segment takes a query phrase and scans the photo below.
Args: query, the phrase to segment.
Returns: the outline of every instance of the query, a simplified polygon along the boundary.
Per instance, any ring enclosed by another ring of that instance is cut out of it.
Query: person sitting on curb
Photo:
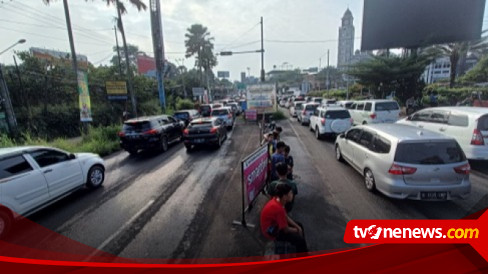
[[[284,150],[285,162],[288,166],[288,173],[287,177],[289,180],[293,180],[293,174],[294,160],[292,156],[290,154],[290,150],[291,150],[290,146],[287,145]],[[296,193],[295,194],[296,196]]]
[[[297,187],[296,183],[291,180],[287,179],[288,169],[288,167],[286,163],[281,163],[281,162],[276,165],[276,171],[279,177],[279,180],[274,181],[269,184],[267,191],[268,194],[272,197],[276,196],[276,187],[280,184],[285,184],[289,185],[292,189],[293,194],[293,198],[289,203],[285,204],[285,208],[287,213],[291,212],[292,208],[293,208],[295,196],[298,194]]]
[[[304,235],[304,230],[302,224],[291,219],[287,214],[284,207],[287,203],[293,201],[293,189],[287,184],[280,184],[276,186],[276,196],[274,197],[266,204],[261,212],[260,221],[261,230],[264,236],[271,240],[288,242],[295,247],[297,253],[301,253],[308,252],[307,244]]]
[[[281,141],[276,144],[276,150],[273,154],[271,158],[271,168],[270,181],[274,181],[279,179],[278,175],[276,172],[276,165],[279,163],[285,163],[284,150],[286,146],[287,145],[283,142]]]

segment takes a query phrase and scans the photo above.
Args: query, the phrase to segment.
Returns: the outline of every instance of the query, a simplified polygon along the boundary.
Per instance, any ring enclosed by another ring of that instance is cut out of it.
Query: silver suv
[[[340,161],[345,160],[364,177],[365,188],[370,191],[377,190],[390,198],[424,200],[449,200],[455,198],[465,198],[469,195],[471,188],[469,177],[470,166],[463,151],[455,139],[427,130],[420,130],[414,127],[396,124],[376,124],[378,125],[358,126],[337,137],[335,145],[336,159]]]

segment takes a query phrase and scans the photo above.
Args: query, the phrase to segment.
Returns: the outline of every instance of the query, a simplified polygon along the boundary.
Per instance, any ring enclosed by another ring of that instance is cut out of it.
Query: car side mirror
[[[76,155],[72,153],[69,154],[69,159],[71,160],[76,159]]]
[[[343,133],[342,132],[339,136],[339,138],[344,139],[345,138],[345,134]]]
[[[405,120],[411,121],[412,119],[412,115],[407,116],[407,119]]]

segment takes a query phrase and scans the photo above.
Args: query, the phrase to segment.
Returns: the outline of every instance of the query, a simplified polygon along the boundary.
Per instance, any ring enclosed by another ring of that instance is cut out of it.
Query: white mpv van
[[[353,103],[349,110],[350,113],[355,125],[375,124],[382,123],[395,123],[400,117],[400,108],[397,102],[392,100],[365,100],[363,101],[357,101]]]
[[[433,131],[455,138],[465,153],[467,158],[471,160],[488,160],[488,108],[476,107],[439,107],[435,108],[428,108],[417,112],[397,122],[401,124],[409,125]]]

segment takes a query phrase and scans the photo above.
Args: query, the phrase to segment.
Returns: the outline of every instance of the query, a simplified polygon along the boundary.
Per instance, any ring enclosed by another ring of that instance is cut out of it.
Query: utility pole
[[[182,80],[183,92],[184,98],[187,98],[187,94],[185,84],[185,72],[183,71],[181,75],[182,76]],[[184,68],[184,60],[183,58],[181,58],[176,59],[176,61],[177,62],[179,66]],[[180,64],[181,61],[181,66]]]
[[[161,16],[160,7],[160,0],[150,0],[150,10],[151,26],[153,45],[154,52],[156,64],[158,85],[158,88],[160,103],[163,110],[166,109],[166,103],[164,83],[165,61],[164,51],[164,47]]]
[[[137,109],[136,100],[133,88],[133,84],[132,77],[133,77],[130,66],[129,54],[128,51],[123,23],[121,16],[121,13],[119,0],[116,0],[116,6],[118,17],[118,19],[120,30],[122,37],[125,54],[126,62],[126,70],[127,74],[128,88],[131,98],[132,107],[135,117],[138,117],[137,113]]]
[[[9,129],[12,136],[17,137],[18,133],[17,127],[17,123],[15,115],[11,101],[8,89],[2,70],[1,65],[0,66],[0,102],[2,102],[5,109],[5,112]]]
[[[263,21],[263,17],[261,17],[261,22],[260,20],[261,28],[261,82],[264,82],[265,80],[264,60],[264,42]]]
[[[71,23],[69,9],[67,0],[63,0],[66,22],[68,33],[70,46],[72,58],[72,63],[74,72],[76,76],[75,80],[76,79],[78,79],[78,69],[77,58],[75,49],[73,36]]]
[[[330,55],[330,50],[327,50],[327,63],[326,80],[326,88],[328,92],[328,97],[330,100],[330,90],[329,81],[330,83],[329,74],[329,69],[330,71],[329,63],[330,57],[329,59]]]
[[[25,101],[28,114],[28,127],[30,130],[30,125],[32,116],[30,106],[30,104],[25,92],[21,76],[20,72],[16,59],[15,54],[13,57],[17,75],[22,96],[23,100]]]
[[[116,44],[118,60],[119,75],[122,76],[121,60],[120,51],[118,40],[117,30],[117,26],[115,24],[114,28]]]

